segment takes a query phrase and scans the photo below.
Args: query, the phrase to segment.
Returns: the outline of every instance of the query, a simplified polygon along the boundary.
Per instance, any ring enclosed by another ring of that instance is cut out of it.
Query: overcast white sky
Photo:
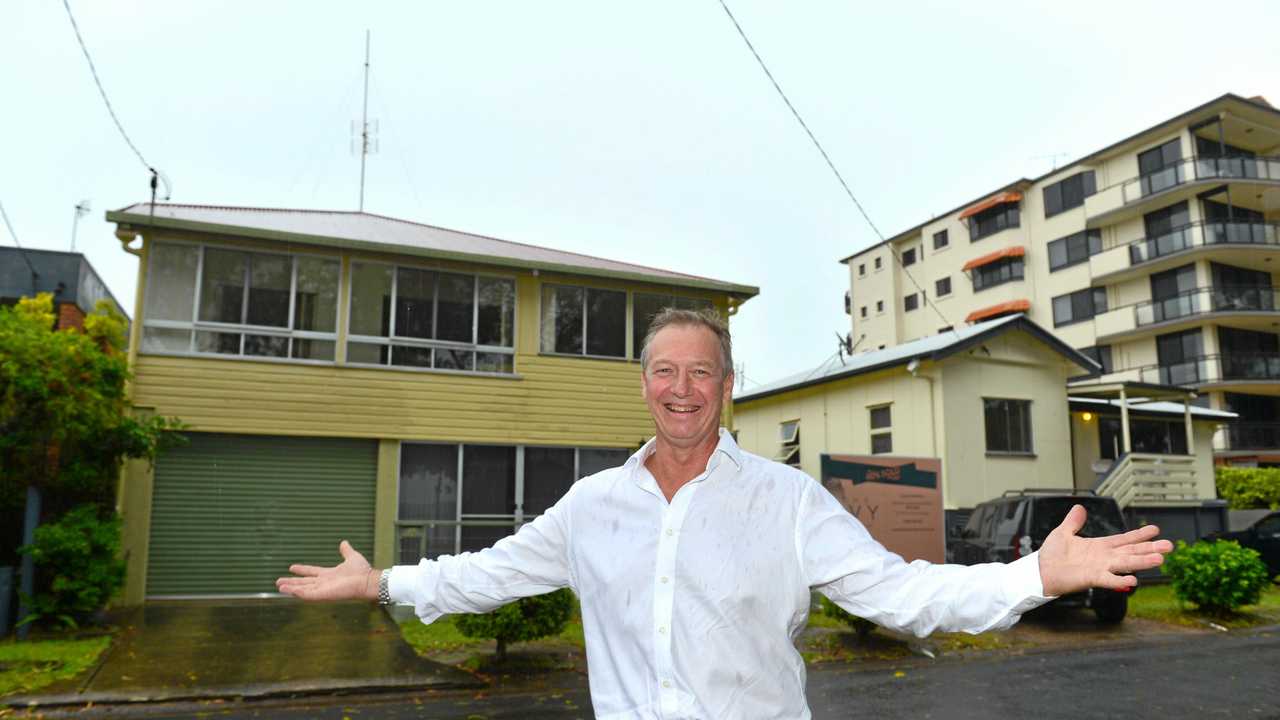
[[[834,352],[836,334],[850,330],[841,301],[848,279],[838,260],[874,242],[874,234],[851,205],[748,53],[717,1],[392,3],[72,1],[72,7],[118,115],[147,160],[172,178],[174,202],[355,210],[360,160],[350,152],[352,124],[360,115],[364,30],[374,37],[369,115],[379,123],[380,152],[368,161],[367,211],[515,240],[688,272],[761,287],[733,321],[737,359],[759,384],[816,365]],[[1238,1],[1222,4],[1156,2],[956,3],[766,2],[731,0],[729,5],[884,234],[896,233],[1018,177],[1043,174],[1059,152],[1070,160],[1229,91],[1280,101],[1280,46],[1267,33],[1280,21],[1280,3]],[[75,203],[88,198],[94,212],[81,221],[77,244],[132,315],[137,261],[120,250],[103,213],[147,198],[147,175],[109,121],[60,0],[4,0],[0,5],[0,197],[25,247],[68,249]]]

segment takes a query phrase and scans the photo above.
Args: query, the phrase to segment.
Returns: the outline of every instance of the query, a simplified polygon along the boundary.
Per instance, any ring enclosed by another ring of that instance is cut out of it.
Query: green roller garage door
[[[162,452],[155,466],[147,582],[147,596],[274,594],[274,582],[294,562],[322,565],[336,564],[338,540],[347,538],[357,550],[371,557],[374,536],[377,442],[369,440],[277,437],[190,433],[189,444]]]

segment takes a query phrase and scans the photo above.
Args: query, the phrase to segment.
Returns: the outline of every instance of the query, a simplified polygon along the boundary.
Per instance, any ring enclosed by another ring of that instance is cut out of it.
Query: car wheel
[[[1127,614],[1127,595],[1117,595],[1106,602],[1095,606],[1094,610],[1100,622],[1111,624],[1121,622]]]

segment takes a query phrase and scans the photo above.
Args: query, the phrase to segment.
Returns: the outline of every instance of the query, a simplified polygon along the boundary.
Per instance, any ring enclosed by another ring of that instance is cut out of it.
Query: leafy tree
[[[85,319],[83,331],[73,328],[56,330],[52,296],[43,294],[0,310],[0,518],[19,518],[18,523],[6,522],[6,553],[16,546],[26,488],[33,485],[42,491],[45,517],[57,516],[76,505],[89,502],[102,508],[111,507],[121,462],[128,458],[153,459],[161,447],[177,439],[181,424],[176,419],[134,416],[125,391],[129,375],[125,350],[125,319],[105,300]]]
[[[76,628],[106,604],[112,595],[124,585],[126,563],[119,557],[120,541],[120,521],[112,512],[103,520],[99,508],[92,504],[83,504],[68,512],[57,522],[43,525],[36,529],[33,545],[22,547],[21,552],[30,554],[37,566],[41,568],[42,588],[31,600],[31,613],[22,622],[51,622],[65,627]]]
[[[506,658],[508,644],[514,642],[524,642],[558,634],[563,631],[573,614],[576,601],[571,591],[564,589],[547,594],[523,598],[486,614],[470,614],[456,616],[456,627],[466,637],[495,639],[497,643],[496,654],[499,661]]]
[[[1214,470],[1218,496],[1227,501],[1231,509],[1280,509],[1280,468],[1253,468],[1219,467]]]

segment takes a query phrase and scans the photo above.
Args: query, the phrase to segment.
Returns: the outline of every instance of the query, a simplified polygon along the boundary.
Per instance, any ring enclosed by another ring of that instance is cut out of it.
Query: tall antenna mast
[[[370,56],[370,31],[366,29],[366,50],[364,68],[364,81],[363,106],[361,132],[361,163],[360,182],[359,211],[363,213],[366,164],[369,147],[369,128],[367,115],[368,101],[369,60]]]

